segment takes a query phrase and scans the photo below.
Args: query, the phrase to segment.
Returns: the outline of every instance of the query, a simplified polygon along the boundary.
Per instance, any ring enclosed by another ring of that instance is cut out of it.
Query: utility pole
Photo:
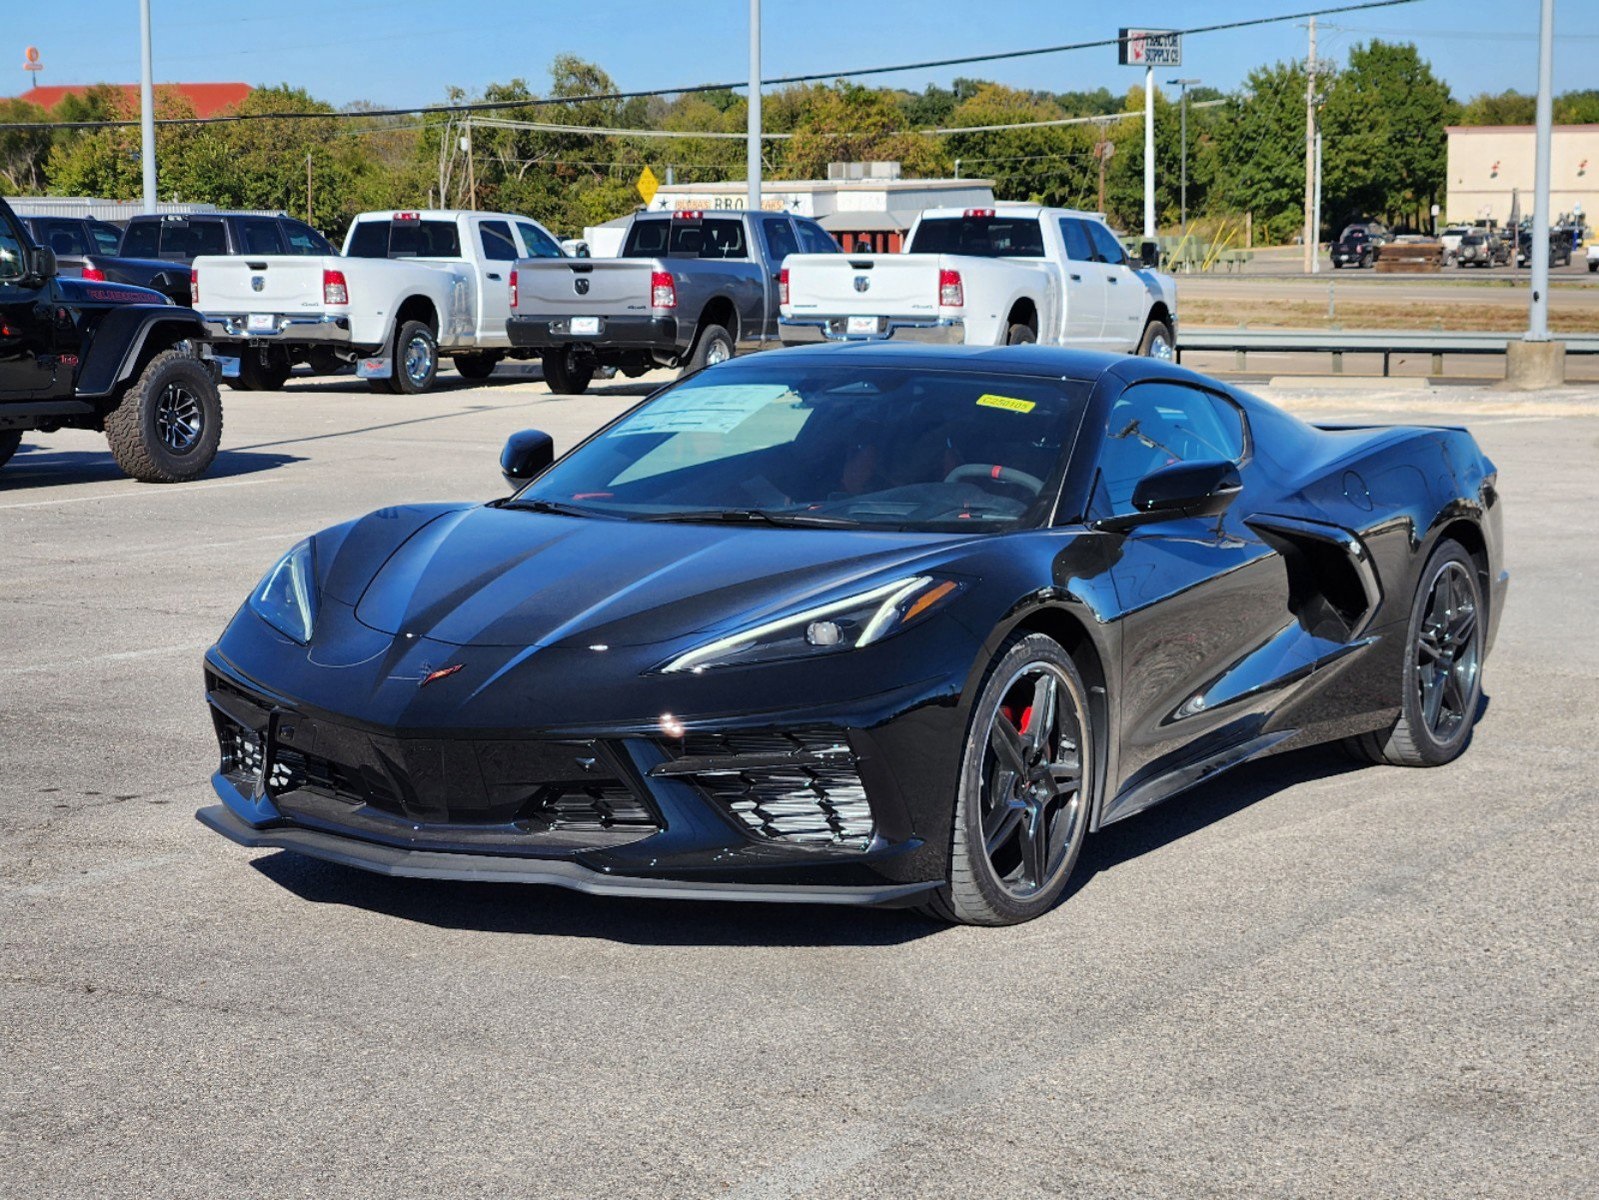
[[[1144,238],[1147,243],[1156,239],[1155,187],[1154,95],[1153,65],[1146,66],[1145,83],[1144,175]]]
[[[140,0],[142,77],[141,82],[141,151],[143,211],[148,214],[155,213],[157,206],[157,182],[155,146],[151,20],[150,0]]]
[[[473,135],[470,114],[464,120],[465,134],[462,139],[467,156],[469,207],[472,211],[476,211],[477,205],[475,178],[475,149],[473,143]]]
[[[1314,224],[1314,164],[1316,141],[1316,118],[1317,33],[1315,15],[1309,18],[1309,50],[1307,61],[1304,215],[1304,273],[1313,273],[1316,268],[1318,231]]]
[[[313,223],[313,191],[312,158],[311,152],[308,151],[306,157],[306,173],[307,187],[306,210],[306,223],[309,225]]]
[[[751,211],[759,211],[761,207],[762,173],[761,144],[762,121],[761,68],[761,0],[749,0],[749,90],[746,146],[748,191],[747,208]]]
[[[1194,78],[1180,78],[1167,81],[1169,85],[1180,86],[1181,169],[1180,195],[1181,227],[1186,236],[1188,226],[1186,206],[1187,164],[1187,91],[1189,86],[1199,84],[1201,80]]]
[[[1529,325],[1525,340],[1543,342],[1549,341],[1548,314],[1552,108],[1553,35],[1554,0],[1542,0],[1540,20],[1538,89],[1535,114],[1536,128],[1535,187],[1531,237],[1529,246],[1531,286]],[[1519,239],[1519,234],[1512,230],[1512,236]]]
[[[1314,160],[1314,195],[1312,224],[1318,240],[1321,226],[1322,196],[1322,157],[1323,137],[1322,132],[1318,127],[1315,137]],[[1312,258],[1312,273],[1319,273],[1320,263],[1319,253]]]

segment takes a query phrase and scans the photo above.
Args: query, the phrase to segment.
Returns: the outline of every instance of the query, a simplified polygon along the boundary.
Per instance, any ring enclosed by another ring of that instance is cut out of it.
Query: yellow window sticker
[[[1032,412],[1036,406],[1035,402],[992,394],[983,394],[975,402],[980,406],[998,408],[1014,412],[1025,414]]]

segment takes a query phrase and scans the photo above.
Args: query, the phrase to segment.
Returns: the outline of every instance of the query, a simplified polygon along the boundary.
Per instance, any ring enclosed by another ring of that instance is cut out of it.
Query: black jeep
[[[202,475],[216,456],[223,417],[214,364],[197,356],[204,325],[195,311],[175,306],[161,293],[137,286],[59,276],[53,250],[36,246],[7,203],[0,198],[0,466],[11,458],[27,430],[52,431],[64,427],[104,430],[117,465],[132,478],[152,482],[182,482]]]

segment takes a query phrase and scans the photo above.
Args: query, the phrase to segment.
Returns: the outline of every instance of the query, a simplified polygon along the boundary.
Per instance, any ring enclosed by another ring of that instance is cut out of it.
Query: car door
[[[1258,734],[1259,716],[1248,695],[1235,695],[1241,680],[1256,674],[1238,667],[1254,657],[1266,683],[1290,669],[1272,655],[1289,620],[1287,575],[1278,553],[1245,523],[1267,484],[1250,459],[1244,413],[1223,395],[1180,383],[1162,381],[1133,384],[1113,402],[1103,434],[1090,514],[1095,520],[1130,513],[1132,492],[1141,478],[1171,463],[1228,460],[1237,463],[1244,489],[1221,516],[1173,518],[1114,533],[1111,575],[1121,609],[1120,740],[1118,780],[1122,812],[1113,801],[1108,815],[1122,815],[1161,797],[1147,790],[1173,771],[1217,749],[1244,743]]]
[[[1136,349],[1142,337],[1144,316],[1147,305],[1143,282],[1135,272],[1122,245],[1105,225],[1097,221],[1086,221],[1085,225],[1094,245],[1097,255],[1106,268],[1106,294],[1105,321],[1101,336],[1106,349],[1131,351]]]
[[[799,253],[799,242],[790,217],[778,215],[769,215],[759,218],[765,255],[763,286],[764,308],[760,336],[764,340],[776,336],[779,314],[779,279],[783,262],[790,254]]]
[[[509,221],[500,219],[486,219],[478,222],[477,233],[482,259],[480,275],[482,281],[476,335],[479,340],[503,344],[507,343],[506,325],[510,315],[509,298],[509,275],[520,255]]]
[[[4,401],[50,391],[57,378],[50,285],[27,277],[27,242],[20,227],[6,211],[0,210],[0,416],[4,415]]]
[[[1099,260],[1088,230],[1089,223],[1079,218],[1062,217],[1059,222],[1065,253],[1065,312],[1062,344],[1071,347],[1094,348],[1099,347],[1103,334],[1109,286],[1107,280],[1110,267]]]

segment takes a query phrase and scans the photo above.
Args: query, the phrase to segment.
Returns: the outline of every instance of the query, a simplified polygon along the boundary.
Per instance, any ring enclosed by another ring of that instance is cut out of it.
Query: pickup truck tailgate
[[[845,255],[791,255],[784,261],[789,277],[789,308],[795,316],[818,315],[904,316],[935,313],[939,305],[940,255]]]
[[[203,312],[235,314],[262,313],[289,313],[322,308],[324,258],[301,256],[267,256],[263,257],[203,257],[195,259],[191,267],[198,275],[198,295],[193,303]]]
[[[518,263],[518,311],[522,313],[561,315],[572,313],[617,314],[648,309],[651,301],[652,273],[663,266],[652,259],[581,259],[567,260],[537,259]]]

